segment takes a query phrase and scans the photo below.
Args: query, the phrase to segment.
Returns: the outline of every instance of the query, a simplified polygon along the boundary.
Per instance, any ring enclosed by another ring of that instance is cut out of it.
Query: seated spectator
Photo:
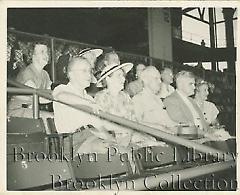
[[[209,83],[205,81],[202,79],[198,79],[196,83],[196,86],[194,99],[197,104],[202,112],[206,121],[209,126],[210,124],[210,129],[208,133],[205,136],[217,141],[220,140],[227,140],[231,138],[232,138],[229,133],[225,130],[223,126],[220,126],[220,125],[217,119],[217,114],[218,116],[219,112],[217,108],[214,103],[207,101],[207,100],[209,93]]]
[[[131,82],[127,85],[126,90],[130,96],[131,97],[132,97],[142,91],[143,87],[143,84],[141,78],[140,80],[140,76],[141,72],[147,67],[143,64],[138,64],[136,68],[136,80]]]
[[[209,93],[209,83],[201,79],[199,79],[198,81],[197,79],[195,93],[194,99],[197,104],[202,112],[207,123],[211,125],[215,125],[219,124],[217,117],[219,113],[218,109],[217,108],[214,103],[207,101]]]
[[[109,66],[113,64],[118,65],[120,65],[120,60],[118,55],[115,51],[111,51],[111,52],[105,54],[104,60],[104,64],[105,66]]]
[[[195,79],[194,75],[190,72],[186,71],[180,71],[176,76],[176,86],[177,88],[175,92],[174,92],[169,96],[165,98],[164,103],[164,104],[171,119],[180,124],[186,124],[190,126],[194,126],[198,127],[199,131],[207,131],[208,129],[207,124],[201,111],[198,106],[193,99],[188,96],[190,96],[194,94],[195,86]]]
[[[123,91],[125,80],[125,75],[130,71],[133,66],[133,63],[125,63],[120,65],[113,64],[106,66],[103,70],[100,78],[97,82],[105,82],[106,88],[96,94],[95,98],[96,102],[100,107],[103,111],[131,120],[135,120],[135,117],[132,102],[128,94]],[[119,145],[127,145],[131,144],[138,147],[153,145],[164,144],[161,142],[157,142],[153,137],[146,134],[142,133],[135,132],[131,130],[118,125],[113,125],[115,124],[105,122],[104,125],[106,128],[115,132],[117,141]]]
[[[133,97],[134,109],[136,117],[139,122],[152,127],[158,128],[169,133],[176,133],[176,127],[177,123],[176,123],[169,117],[167,112],[164,108],[164,106],[161,100],[157,95],[160,89],[161,79],[161,77],[159,71],[153,66],[149,66],[140,74],[140,78],[143,82],[143,90],[139,93]]]
[[[167,67],[165,67],[161,72],[161,81],[162,79],[160,90],[158,96],[159,94],[160,98],[164,99],[165,98],[174,92],[175,88],[170,85],[173,83],[173,73],[171,69]]]
[[[73,142],[74,152],[84,153],[95,152],[105,153],[111,142],[114,142],[114,140],[107,131],[102,130],[102,123],[100,119],[95,116],[69,106],[55,101],[53,105],[54,109],[54,115],[55,123],[58,133],[74,133]],[[93,108],[97,108],[93,98],[87,94],[85,89],[90,85],[92,75],[91,74],[92,67],[91,66],[87,59],[80,57],[74,57],[70,62],[68,66],[68,75],[69,81],[66,85],[62,84],[56,87],[53,92],[54,99],[68,103],[72,105],[77,105],[77,104],[89,106]],[[81,127],[89,125],[90,124],[97,128],[91,128],[91,130],[80,131]],[[75,131],[79,131],[80,132],[75,133]]]
[[[117,63],[120,63],[118,55],[114,52],[111,52],[104,55],[106,56],[102,56],[100,55],[104,52],[103,51],[102,49],[94,49],[88,50],[90,49],[85,49],[81,52],[83,57],[87,58],[90,62],[93,68],[93,75],[94,75],[92,79],[91,85],[86,89],[88,93],[89,94],[93,97],[95,97],[96,93],[101,90],[101,86],[96,86],[97,79],[95,78],[99,78],[101,70],[105,67],[105,63],[109,63],[107,62],[112,59],[110,59],[111,56],[115,56]]]
[[[87,59],[92,67],[92,69],[94,69],[96,60],[103,52],[103,50],[101,49],[97,49],[85,48],[87,49],[82,49],[84,50],[80,51],[78,55]]]
[[[80,51],[80,53],[78,55],[87,59],[89,62],[92,68],[92,72],[95,68],[95,64],[97,59],[103,52],[103,50],[101,49],[95,49],[87,48]],[[97,81],[97,80],[94,75],[93,73],[92,76],[91,83],[90,85],[88,89],[87,88],[87,93],[91,95],[93,97],[95,96],[97,88],[95,84]]]
[[[133,113],[131,113],[132,111],[131,99],[127,93],[123,91],[125,80],[125,74],[129,72],[133,66],[133,64],[131,63],[125,63],[121,65],[110,65],[105,67],[102,72],[101,77],[98,81],[99,84],[101,81],[105,82],[106,88],[101,91],[98,92],[95,97],[96,103],[99,104],[102,110],[116,115],[130,119],[132,119]]]
[[[22,70],[21,70],[17,76],[16,81],[23,84],[33,88],[40,89],[49,89],[49,93],[50,92],[51,84],[52,83],[47,72],[43,70],[44,66],[48,63],[49,58],[48,53],[48,49],[46,45],[40,44],[36,44],[34,48],[34,50],[32,58],[32,63],[28,66]],[[8,112],[8,116],[12,116],[21,117],[32,118],[33,116],[32,103],[32,96],[13,96],[9,103]],[[44,118],[49,117],[52,115],[51,114],[47,112],[41,111],[40,113],[40,117]],[[40,98],[40,103],[49,103],[50,101],[46,99],[42,98]]]
[[[176,84],[177,88],[176,91],[169,96],[164,100],[164,103],[170,116],[175,122],[186,125],[198,127],[198,134],[205,135],[203,141],[221,141],[230,139],[231,137],[228,132],[221,128],[210,128],[209,125],[205,119],[203,114],[201,110],[197,104],[190,96],[194,94],[195,86],[195,80],[194,76],[191,72],[185,71],[180,71],[176,76]]]

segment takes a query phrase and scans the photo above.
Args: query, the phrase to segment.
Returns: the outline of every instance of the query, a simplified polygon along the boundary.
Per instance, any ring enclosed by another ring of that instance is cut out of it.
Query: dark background
[[[144,55],[148,55],[148,42],[147,19],[147,8],[9,8],[7,14],[7,25],[21,31],[39,34],[47,34],[55,37],[78,41],[86,43],[109,47],[110,46],[120,51],[124,51]]]

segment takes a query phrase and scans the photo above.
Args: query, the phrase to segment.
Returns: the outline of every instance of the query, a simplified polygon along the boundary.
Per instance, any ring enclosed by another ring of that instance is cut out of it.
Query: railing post
[[[54,42],[54,38],[52,38],[50,39],[51,53],[51,68],[52,82],[55,82],[56,81],[55,66],[55,57]]]
[[[149,65],[153,65],[153,60],[150,56],[149,59]]]
[[[37,94],[33,94],[33,117],[34,119],[38,119],[39,117],[39,96]]]

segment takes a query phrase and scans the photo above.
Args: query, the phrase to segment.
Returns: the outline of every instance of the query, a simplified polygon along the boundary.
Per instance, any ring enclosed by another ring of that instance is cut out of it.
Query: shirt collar
[[[78,90],[78,89],[75,88],[71,83],[70,81],[67,85],[68,86],[72,88],[74,92],[78,95],[80,94]],[[88,95],[85,89],[83,91],[83,96],[84,98],[87,94]]]
[[[160,98],[158,97],[160,96],[158,96],[151,91],[151,90],[147,88],[143,88],[142,93],[143,93],[148,97],[150,98],[148,99],[154,99],[159,102],[160,100],[162,102]]]
[[[155,95],[151,90],[147,88],[143,88],[142,92],[143,90],[143,93],[153,96],[151,95]]]

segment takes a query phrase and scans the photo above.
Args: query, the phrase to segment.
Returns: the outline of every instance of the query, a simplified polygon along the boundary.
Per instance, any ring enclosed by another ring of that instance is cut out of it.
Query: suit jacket
[[[192,114],[190,110],[181,97],[177,92],[176,90],[175,92],[174,92],[164,100],[164,104],[166,107],[166,109],[171,119],[178,123],[181,123],[194,124],[194,119]],[[207,124],[202,113],[200,109],[193,99],[189,97],[188,98],[192,104],[196,111],[199,115],[201,122],[203,126],[204,130],[206,130],[208,129]]]

